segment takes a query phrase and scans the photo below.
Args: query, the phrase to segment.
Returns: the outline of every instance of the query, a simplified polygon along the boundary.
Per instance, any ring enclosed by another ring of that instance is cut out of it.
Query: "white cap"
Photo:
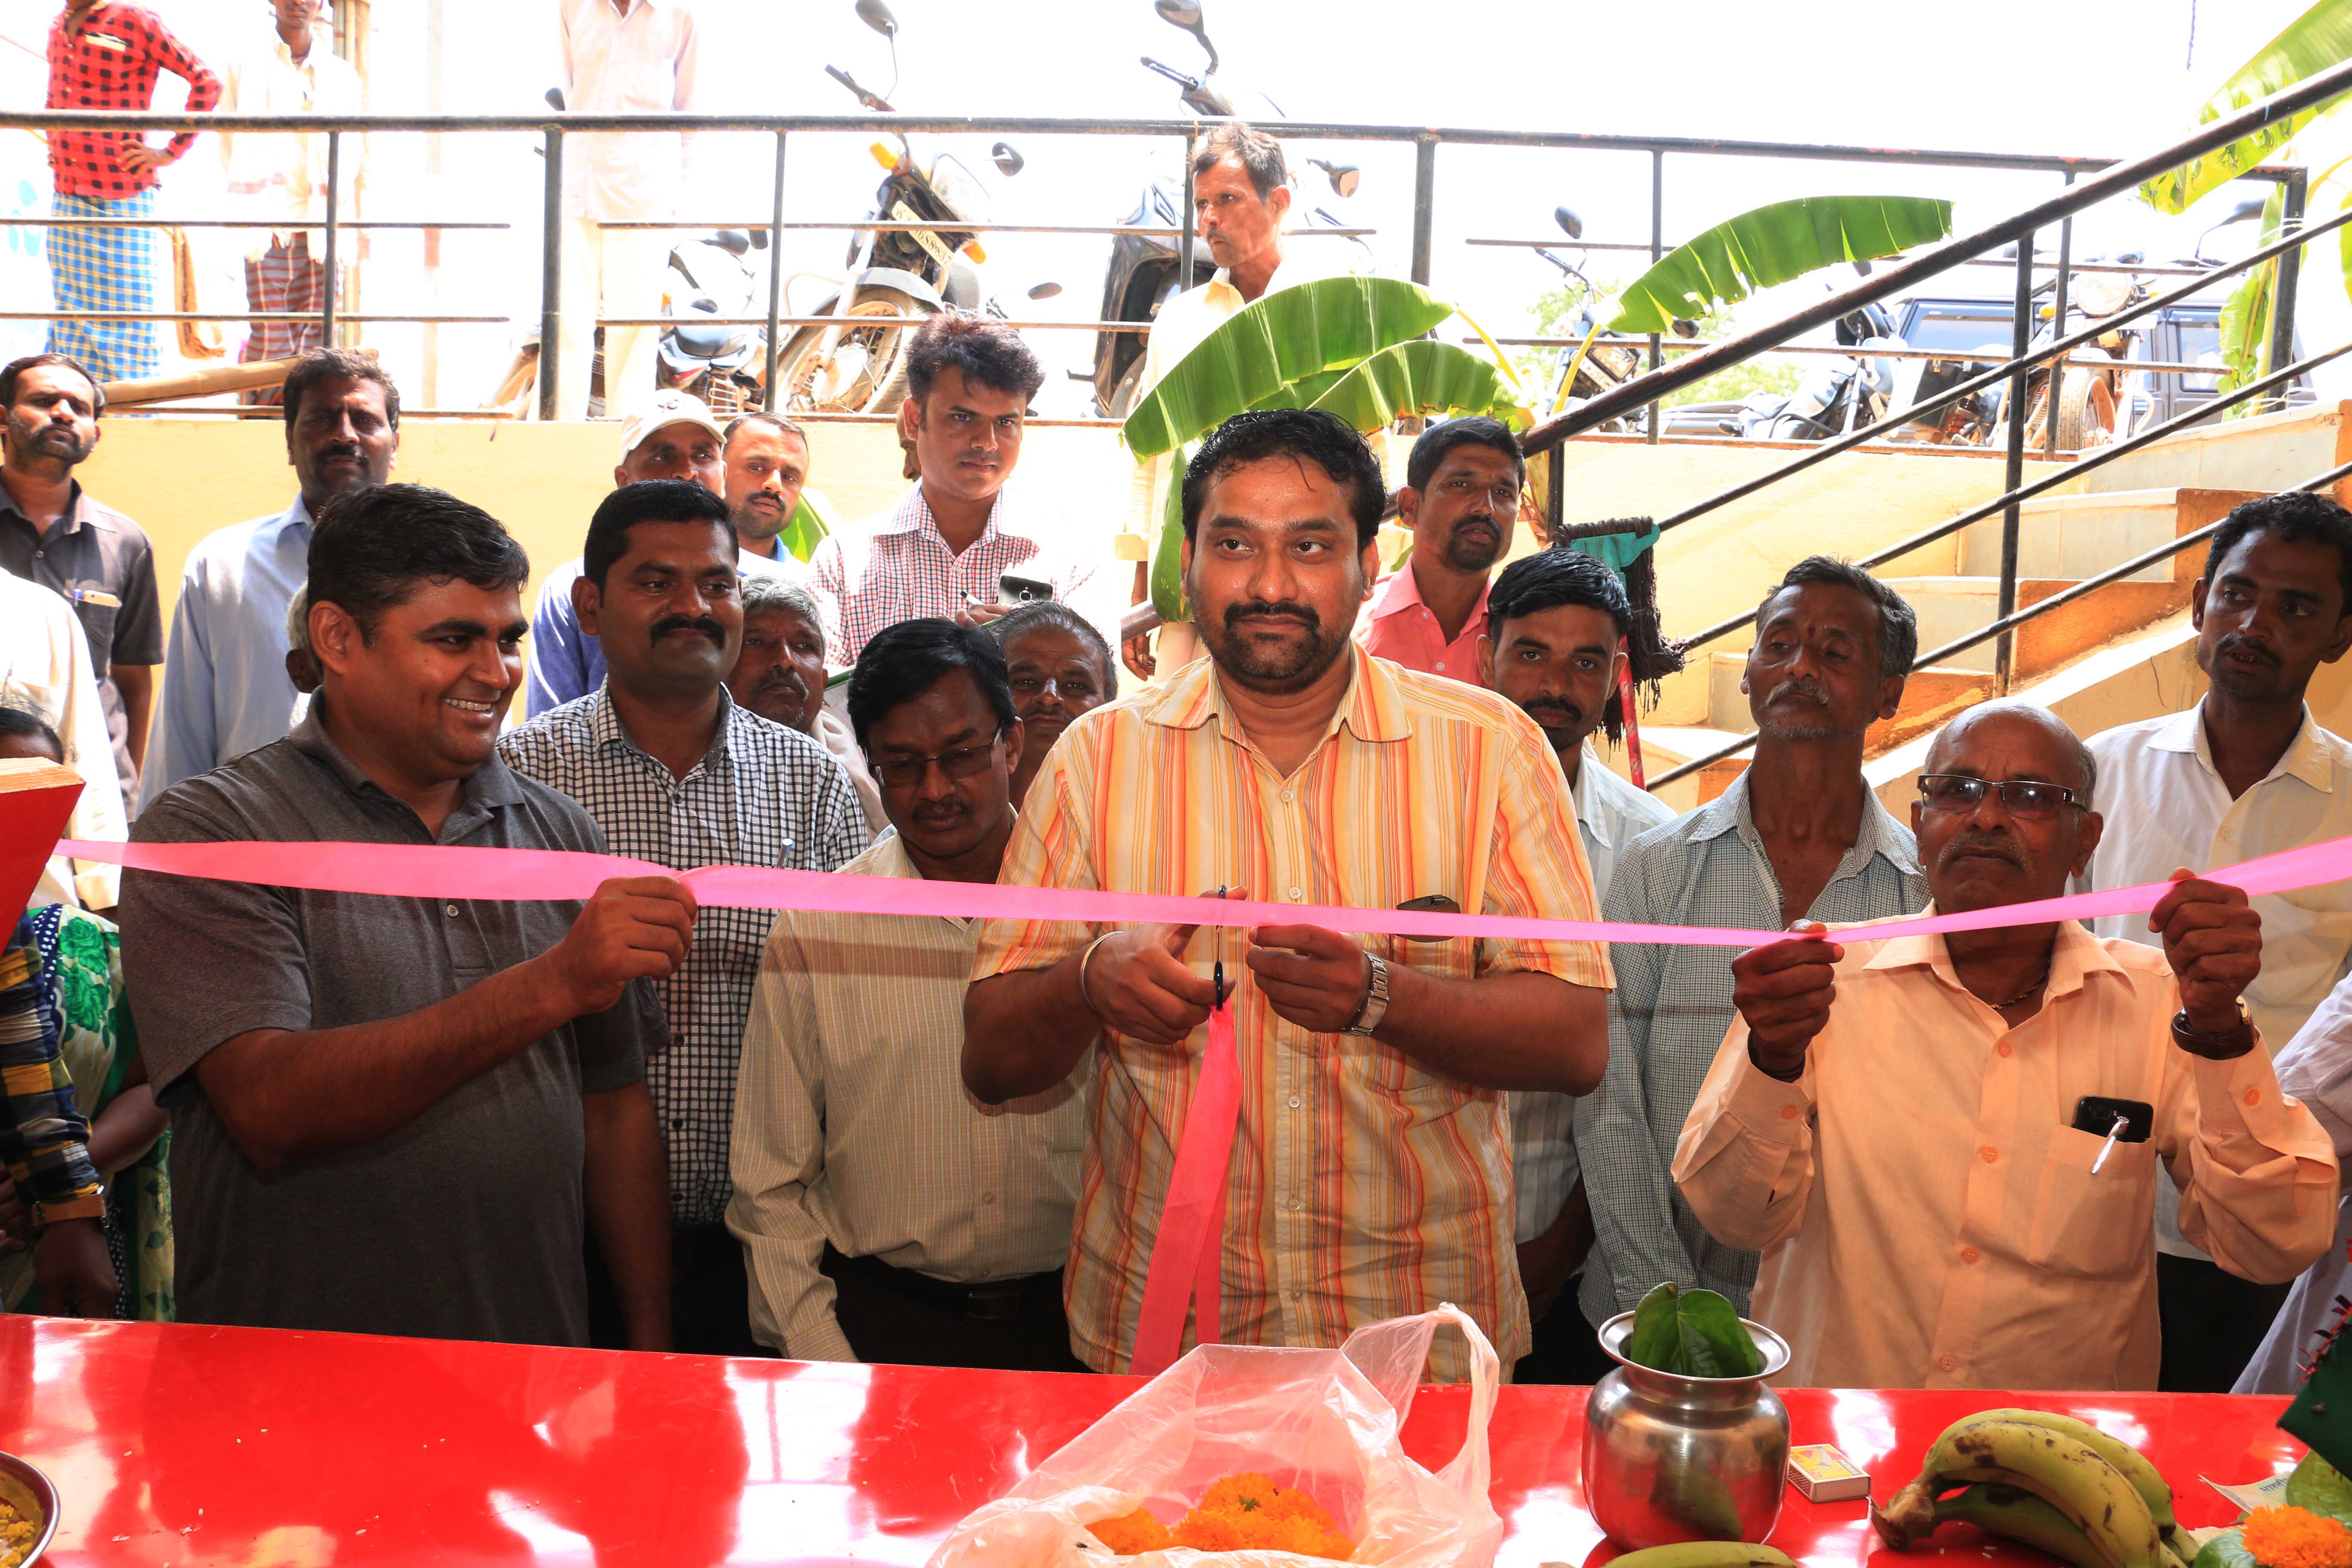
[[[705,402],[695,395],[674,389],[665,389],[656,393],[628,416],[623,427],[620,455],[624,460],[652,433],[677,423],[690,424],[708,431],[714,439],[724,440],[724,432]]]

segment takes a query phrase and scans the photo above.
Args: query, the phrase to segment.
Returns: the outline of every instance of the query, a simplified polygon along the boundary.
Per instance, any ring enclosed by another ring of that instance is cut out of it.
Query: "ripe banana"
[[[1777,1549],[1761,1544],[1717,1542],[1691,1542],[1639,1550],[1613,1559],[1611,1568],[1797,1568],[1791,1558]]]
[[[2055,1413],[2007,1408],[1984,1411],[1958,1424],[1945,1435],[1979,1420],[2010,1420],[2062,1432],[2091,1447],[2130,1482],[2146,1503],[2160,1537],[2172,1554],[2185,1563],[2194,1557],[2194,1546],[2180,1537],[2174,1513],[2172,1489],[2140,1451],[2084,1421]]]
[[[2031,1491],[2053,1506],[2084,1531],[2111,1568],[2174,1568],[2174,1559],[2158,1534],[2149,1508],[2131,1481],[2090,1446],[2064,1433],[2019,1421],[1979,1420],[1963,1423],[1945,1434],[1930,1449],[1918,1478],[1897,1492],[1883,1512],[1874,1510],[1873,1524],[1892,1547],[1907,1550],[1935,1529],[1937,1495],[1957,1484],[1987,1481]]]
[[[2058,1510],[2032,1492],[1996,1484],[1976,1484],[1935,1504],[1934,1515],[1937,1524],[1956,1521],[1971,1524],[1984,1531],[2024,1543],[2081,1568],[2110,1568],[2107,1561],[2085,1533]]]

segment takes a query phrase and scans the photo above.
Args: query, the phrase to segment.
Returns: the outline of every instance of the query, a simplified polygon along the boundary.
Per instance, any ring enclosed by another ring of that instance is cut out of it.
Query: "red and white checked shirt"
[[[158,72],[168,70],[189,83],[186,109],[192,112],[210,111],[222,95],[219,79],[149,10],[125,3],[98,5],[84,19],[79,30],[70,32],[63,11],[53,22],[47,40],[48,80],[47,108],[142,111],[151,108]],[[49,161],[57,192],[100,200],[120,199],[158,184],[155,174],[126,172],[116,162],[120,150],[141,141],[131,132],[55,130],[48,133]],[[166,151],[176,160],[193,142],[194,132],[182,132],[173,137]]]

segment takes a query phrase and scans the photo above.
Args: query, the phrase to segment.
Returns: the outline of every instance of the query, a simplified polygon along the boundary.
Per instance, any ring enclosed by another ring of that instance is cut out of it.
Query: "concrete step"
[[[2162,619],[2187,606],[2190,585],[2187,581],[2114,583],[2017,629],[2013,672],[2021,678],[2042,674],[2086,651]],[[1923,653],[1978,630],[1997,617],[2000,584],[1996,577],[1956,576],[1889,579],[1891,584],[1909,600],[1918,616],[1920,646]],[[2075,585],[2068,579],[2021,578],[2017,586],[2017,603],[2021,609]],[[1990,671],[1994,668],[1995,645],[1990,640],[1948,657],[1941,662],[1959,668]]]
[[[2067,489],[2087,494],[2180,487],[2245,489],[2266,494],[2293,486],[2352,458],[2352,404],[2326,402],[2274,415],[2195,426],[2084,475]],[[2338,501],[2352,500],[2352,481],[2341,481],[2334,489]]]
[[[2262,493],[2245,490],[2169,487],[2038,498],[2021,508],[2018,568],[2021,577],[2084,579],[2219,520],[2235,506]],[[1997,516],[1969,527],[1960,536],[1958,571],[1969,576],[1998,576],[2000,567],[2002,522]],[[2129,581],[2193,581],[2201,570],[2205,551],[2193,547],[2137,573]]]

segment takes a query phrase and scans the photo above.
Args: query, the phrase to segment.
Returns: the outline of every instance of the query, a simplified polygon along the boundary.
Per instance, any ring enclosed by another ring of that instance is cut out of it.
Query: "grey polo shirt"
[[[579,903],[426,900],[341,894],[130,871],[119,915],[134,1018],[157,1097],[172,1112],[178,1310],[182,1321],[556,1345],[586,1343],[583,1095],[639,1081],[646,1054],[667,1041],[658,1000],[639,982],[609,1011],[575,1020],[451,1093],[394,1135],[265,1172],[247,1161],[205,1100],[194,1068],[217,1045],[254,1029],[319,1030],[395,1017],[441,1001],[559,942],[579,911]],[[289,736],[172,788],[140,816],[135,842],[341,840],[408,845],[435,843],[413,811],[372,783],[326,736],[317,707]],[[494,757],[472,777],[436,841],[445,845],[603,852],[605,845],[590,816],[571,799],[513,773]]]
[[[71,509],[60,526],[46,534],[16,507],[5,487],[0,487],[0,568],[60,594],[72,606],[87,637],[127,805],[135,805],[137,782],[127,743],[127,717],[110,669],[114,663],[151,667],[163,661],[164,640],[150,541],[131,519],[95,500],[76,482]]]

